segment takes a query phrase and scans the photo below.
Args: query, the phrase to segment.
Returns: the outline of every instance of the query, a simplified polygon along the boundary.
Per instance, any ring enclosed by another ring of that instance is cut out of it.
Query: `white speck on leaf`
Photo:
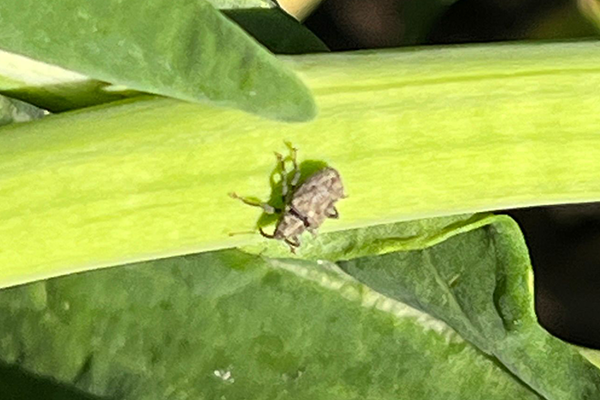
[[[217,370],[213,371],[214,375],[229,384],[234,383],[235,380],[232,375],[231,371],[227,370]]]

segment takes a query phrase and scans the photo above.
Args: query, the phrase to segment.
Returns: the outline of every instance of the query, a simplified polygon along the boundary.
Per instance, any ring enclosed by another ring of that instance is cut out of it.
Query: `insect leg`
[[[265,213],[270,214],[280,213],[282,211],[266,203],[247,198],[243,197],[240,196],[235,193],[229,193],[229,196],[235,199],[238,199],[244,203],[251,206],[259,207],[263,209]]]
[[[288,191],[288,187],[287,176],[285,166],[285,161],[283,157],[280,153],[275,152],[275,156],[276,156],[280,165],[281,173],[282,194],[282,198],[284,205],[286,202]]]
[[[331,206],[325,210],[325,214],[328,218],[337,219],[339,218],[339,214],[337,210],[334,206]]]
[[[259,231],[262,236],[270,239],[274,239],[275,237],[275,235],[273,234],[269,234],[265,233],[261,227],[259,227]]]
[[[301,173],[297,163],[297,148],[291,146],[291,143],[290,145],[291,158],[293,165],[293,172],[294,174],[292,179],[289,185],[293,188],[292,189],[296,187],[300,178]]]
[[[296,248],[300,246],[300,242],[298,238],[296,237],[289,237],[284,239],[285,243],[289,246],[290,250],[294,255],[295,253]]]

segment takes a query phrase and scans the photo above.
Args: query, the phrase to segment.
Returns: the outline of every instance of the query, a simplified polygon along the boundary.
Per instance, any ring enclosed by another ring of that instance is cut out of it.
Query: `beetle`
[[[318,229],[326,219],[331,218],[336,219],[340,217],[335,205],[337,201],[346,197],[342,181],[338,171],[330,167],[323,168],[310,175],[303,183],[298,186],[301,174],[297,162],[297,149],[289,145],[293,167],[290,180],[286,173],[284,156],[275,152],[279,164],[281,169],[283,209],[276,208],[266,203],[239,196],[235,193],[229,193],[230,197],[241,200],[245,204],[262,208],[267,214],[280,214],[274,231],[271,235],[259,228],[260,235],[270,239],[283,240],[289,247],[292,254],[301,245],[300,236],[306,230],[316,236]]]

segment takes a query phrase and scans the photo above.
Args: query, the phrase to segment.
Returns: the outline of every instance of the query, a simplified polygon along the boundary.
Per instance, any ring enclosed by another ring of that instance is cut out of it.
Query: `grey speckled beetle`
[[[266,203],[259,202],[230,193],[230,196],[252,206],[260,207],[268,214],[280,214],[273,234],[266,233],[259,227],[259,232],[266,238],[282,240],[290,247],[291,252],[295,254],[295,249],[300,246],[300,236],[306,229],[315,236],[318,229],[327,218],[339,218],[335,204],[338,200],[346,197],[340,175],[335,169],[328,167],[319,170],[310,176],[299,186],[300,172],[296,159],[297,149],[290,146],[291,154],[291,160],[293,164],[292,178],[288,180],[285,168],[285,160],[281,154],[275,153],[281,167],[283,211]]]

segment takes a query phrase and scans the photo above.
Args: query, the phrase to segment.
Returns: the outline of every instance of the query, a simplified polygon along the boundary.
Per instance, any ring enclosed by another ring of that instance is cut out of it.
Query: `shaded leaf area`
[[[238,24],[259,42],[272,52],[278,54],[300,54],[321,52],[325,52],[329,51],[326,45],[308,29],[296,20],[278,8],[266,9],[256,8],[254,9],[241,9],[223,10],[223,13]]]
[[[0,3],[0,48],[84,74],[90,78],[126,86],[132,89],[193,101],[209,101],[218,105],[238,108],[272,118],[296,121],[310,119],[316,114],[316,107],[309,91],[295,75],[206,1],[184,0],[177,1],[163,0],[149,2],[141,0],[90,2],[81,2],[77,0],[7,0]]]
[[[60,67],[32,59],[18,54],[0,50],[0,93],[9,97],[21,100],[56,113],[64,111],[73,110],[124,99],[142,94],[142,93],[93,79],[81,74],[66,70]]]
[[[80,390],[75,389],[72,385],[67,385],[59,383],[52,379],[38,376],[26,371],[15,365],[10,365],[0,362],[0,391],[3,400],[31,400],[35,399],[54,400],[108,400],[108,398],[91,395]]]
[[[224,251],[169,259],[72,275],[0,291],[0,358],[8,365],[94,396],[113,399],[154,399],[177,398],[210,399],[228,398],[279,399],[421,399],[436,400],[493,399],[541,399],[494,360],[463,340],[444,324],[402,304],[383,298],[342,273],[335,265],[293,260],[268,261],[236,251]],[[15,377],[4,368],[0,381]],[[12,384],[31,384],[25,377],[13,380]]]
[[[393,253],[377,257],[365,257],[338,263],[343,270],[385,296],[403,302],[447,323],[463,337],[487,354],[496,358],[520,379],[527,383],[545,398],[555,400],[600,399],[600,371],[581,356],[575,348],[551,336],[537,324],[533,306],[532,281],[527,249],[518,226],[509,217],[499,216],[487,218],[488,225],[451,238],[433,247],[417,251]]]
[[[16,122],[25,122],[42,118],[45,114],[43,110],[32,105],[26,103],[19,100],[13,99],[0,95],[0,126],[10,124]]]
[[[436,218],[427,218],[390,224],[373,225],[368,227],[321,234],[316,236],[304,235],[301,247],[296,250],[296,255],[290,253],[289,248],[280,241],[271,240],[241,247],[244,252],[270,257],[300,257],[304,259],[336,261],[383,254],[400,251],[407,251],[426,248],[457,234],[465,230],[471,230],[488,223],[485,215],[463,214]]]

